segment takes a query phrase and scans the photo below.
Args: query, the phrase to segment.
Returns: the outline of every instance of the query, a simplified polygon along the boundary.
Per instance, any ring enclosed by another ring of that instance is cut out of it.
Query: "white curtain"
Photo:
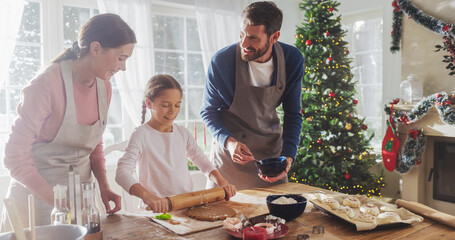
[[[152,29],[151,0],[97,0],[98,7],[101,13],[114,13],[119,15],[134,31],[136,35],[137,41],[133,54],[127,61],[126,67],[126,71],[115,74],[115,82],[120,91],[120,96],[122,100],[123,107],[133,123],[137,126],[140,124],[142,108],[143,92],[146,82],[152,77],[155,71],[153,62],[154,58]]]
[[[4,84],[8,75],[9,68],[13,53],[16,42],[16,39],[19,29],[23,13],[24,5],[24,0],[1,0],[0,3],[0,44],[1,48],[0,49],[0,88]]]
[[[223,0],[195,0],[196,14],[199,33],[200,38],[205,72],[207,71],[211,58],[217,51],[224,47],[239,41],[241,13],[243,10],[251,1],[247,0],[233,0],[229,1]]]

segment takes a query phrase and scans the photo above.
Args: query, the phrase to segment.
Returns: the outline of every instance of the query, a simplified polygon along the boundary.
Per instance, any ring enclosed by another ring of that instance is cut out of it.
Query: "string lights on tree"
[[[355,97],[355,83],[352,79],[350,64],[352,60],[349,56],[348,42],[344,41],[345,31],[341,27],[341,16],[336,14],[339,3],[333,0],[302,0],[299,7],[306,14],[301,26],[297,27],[295,46],[300,49],[305,57],[305,73],[302,83],[302,113],[304,119],[297,156],[289,174],[290,181],[301,183],[350,194],[381,195],[381,189],[385,187],[385,183],[382,173],[378,175],[371,173],[369,169],[376,164],[374,155],[370,154],[372,148],[368,145],[373,135],[367,136],[368,128],[363,119],[356,116],[356,105],[359,101]]]

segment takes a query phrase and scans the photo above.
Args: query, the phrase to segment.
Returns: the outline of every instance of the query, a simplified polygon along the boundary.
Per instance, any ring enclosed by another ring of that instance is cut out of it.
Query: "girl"
[[[204,173],[219,186],[224,188],[227,200],[234,195],[236,191],[235,187],[227,182],[209,161],[187,129],[173,123],[179,113],[182,95],[181,85],[172,77],[168,75],[156,75],[149,80],[146,87],[143,106],[141,126],[137,127],[132,134],[124,155],[118,162],[118,166],[116,174],[116,182],[132,195],[139,197],[144,202],[142,208],[149,206],[155,212],[168,212],[168,203],[165,197],[192,191],[192,182],[187,166],[187,156]],[[137,161],[139,165],[139,182],[132,177]],[[150,109],[151,119],[144,125],[146,108]]]
[[[22,101],[17,108],[19,116],[12,127],[12,131],[5,147],[4,165],[9,171],[12,178],[8,191],[7,197],[13,197],[18,207],[21,223],[28,224],[27,197],[31,192],[35,195],[36,225],[50,225],[50,216],[53,206],[53,186],[59,184],[68,185],[68,176],[69,166],[73,165],[79,172],[82,182],[90,181],[92,170],[98,181],[102,199],[108,213],[113,213],[120,210],[120,197],[110,190],[106,177],[102,138],[107,121],[107,113],[112,92],[110,81],[113,74],[119,71],[125,71],[125,62],[132,54],[136,40],[135,33],[117,14],[101,14],[91,18],[81,29],[78,39],[71,48],[67,49],[31,81],[22,91]],[[1,231],[9,230],[9,225],[6,219],[6,211],[3,211]],[[110,208],[109,201],[114,201],[115,209]]]

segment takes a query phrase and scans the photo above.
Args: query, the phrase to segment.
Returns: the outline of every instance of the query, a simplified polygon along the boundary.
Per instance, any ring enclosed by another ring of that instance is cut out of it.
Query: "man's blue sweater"
[[[235,90],[235,70],[236,48],[237,44],[233,44],[222,49],[213,56],[208,70],[207,79],[200,114],[209,131],[216,139],[220,143],[224,146],[227,138],[232,135],[224,125],[221,118],[221,110],[228,110],[233,101]],[[284,54],[286,70],[286,87],[283,95],[281,101],[284,112],[282,156],[289,156],[295,159],[302,124],[301,103],[301,83],[304,71],[304,59],[302,53],[295,47],[280,42]],[[274,74],[271,85],[272,86],[276,84],[277,65],[276,62],[276,51],[273,47]]]

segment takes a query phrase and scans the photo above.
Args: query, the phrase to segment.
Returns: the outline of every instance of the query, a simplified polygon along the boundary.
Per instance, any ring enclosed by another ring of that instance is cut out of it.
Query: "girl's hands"
[[[138,197],[147,205],[146,209],[151,210],[156,213],[166,213],[169,209],[168,200],[165,198],[161,198],[155,195],[142,186],[140,183],[136,183],[130,188],[129,192],[130,194]]]
[[[155,213],[164,213],[168,212],[169,208],[168,207],[168,200],[165,198],[160,198],[150,193],[148,196],[146,196],[142,199],[147,206],[147,210],[150,210],[154,212]]]
[[[215,169],[209,174],[209,178],[219,186],[224,188],[225,194],[225,200],[227,201],[236,194],[236,190],[235,186],[231,184],[223,177],[219,171]]]
[[[221,184],[221,188],[222,186],[225,192],[225,200],[227,201],[236,194],[236,190],[235,186],[231,184],[226,181],[226,184],[222,185]]]

